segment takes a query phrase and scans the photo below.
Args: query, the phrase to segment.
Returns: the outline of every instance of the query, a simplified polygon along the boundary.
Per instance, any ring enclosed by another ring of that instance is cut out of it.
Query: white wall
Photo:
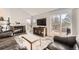
[[[2,9],[1,7],[0,12],[0,16],[3,16],[6,20],[9,16],[10,18],[11,25],[12,24],[16,22],[16,21],[21,23],[22,24],[26,24],[26,19],[32,18],[31,17],[30,15],[19,8],[4,8]]]
[[[79,8],[75,9],[73,9],[72,13],[73,19],[72,17],[73,23],[73,28],[72,26],[73,30],[73,35],[79,35]]]
[[[10,22],[11,24],[9,25],[13,25],[12,26],[17,24],[14,22],[20,22],[20,25],[25,25],[26,29],[26,31],[28,31],[27,26],[27,19],[31,19],[31,15],[30,15],[22,10],[23,9],[17,8],[0,8],[0,16],[4,17],[6,21],[7,20],[9,16],[10,18]]]

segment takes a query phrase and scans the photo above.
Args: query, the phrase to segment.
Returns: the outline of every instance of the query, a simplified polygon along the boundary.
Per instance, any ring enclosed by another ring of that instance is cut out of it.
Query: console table
[[[26,31],[25,30],[25,26],[23,25],[24,26],[21,25],[19,26],[11,26],[13,33],[16,34],[21,33],[25,33]]]

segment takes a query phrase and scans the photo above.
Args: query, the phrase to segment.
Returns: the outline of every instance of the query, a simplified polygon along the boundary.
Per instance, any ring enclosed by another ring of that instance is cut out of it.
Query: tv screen
[[[41,18],[43,19],[37,19],[37,25],[44,26],[46,26],[46,18]]]

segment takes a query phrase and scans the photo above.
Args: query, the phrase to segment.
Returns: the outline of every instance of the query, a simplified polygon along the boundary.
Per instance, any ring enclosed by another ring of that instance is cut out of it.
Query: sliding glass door
[[[63,35],[67,35],[71,34],[72,26],[72,18],[71,13],[64,13],[60,14],[54,14],[51,19],[52,21],[51,20],[51,25],[52,29],[51,27],[53,34],[57,35],[61,35],[59,34]]]
[[[63,14],[61,15],[61,19],[62,23],[61,21],[62,27],[61,26],[62,29],[62,33],[67,35],[71,34],[72,26],[72,19],[71,15],[67,13],[68,14]]]

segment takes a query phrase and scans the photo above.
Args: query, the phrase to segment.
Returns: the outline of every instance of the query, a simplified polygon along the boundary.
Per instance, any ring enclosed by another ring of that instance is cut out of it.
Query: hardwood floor
[[[10,37],[6,38],[0,39],[0,50],[17,50],[18,49],[17,46],[18,45],[14,39],[14,37]]]

